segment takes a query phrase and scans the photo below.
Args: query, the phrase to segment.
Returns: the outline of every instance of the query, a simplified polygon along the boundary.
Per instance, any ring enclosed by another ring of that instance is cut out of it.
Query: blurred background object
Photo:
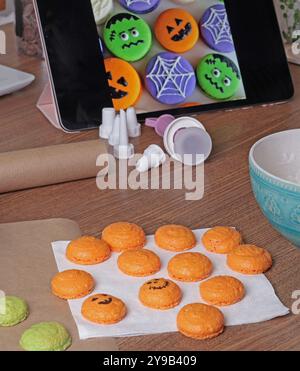
[[[32,0],[15,0],[16,26],[16,33],[18,41],[19,52],[31,56],[42,58],[43,54],[38,28]],[[5,0],[8,1],[14,1],[12,0]]]
[[[4,11],[6,8],[6,0],[0,0],[0,11]]]
[[[283,40],[285,44],[286,53],[289,61],[300,65],[300,0],[275,0],[275,4],[280,24],[282,31]]]
[[[14,11],[14,1],[12,0],[0,0],[0,26],[1,26],[8,23],[14,22],[15,18]]]

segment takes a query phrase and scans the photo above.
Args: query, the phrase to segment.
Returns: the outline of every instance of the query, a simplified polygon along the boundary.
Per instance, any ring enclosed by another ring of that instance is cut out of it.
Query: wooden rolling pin
[[[90,141],[39,148],[2,153],[0,155],[0,193],[33,188],[41,186],[57,184],[82,179],[94,178],[100,170],[96,165],[96,161],[99,155],[107,153],[106,147],[105,143],[99,140]]]

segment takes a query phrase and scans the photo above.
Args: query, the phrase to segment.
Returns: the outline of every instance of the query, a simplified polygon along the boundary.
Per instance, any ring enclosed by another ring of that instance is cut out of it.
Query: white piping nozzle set
[[[129,136],[126,117],[126,114],[124,110],[120,111],[119,120],[119,136],[118,141],[119,142],[114,145],[114,156],[119,159],[122,160],[126,160],[132,158],[134,155],[134,145],[129,143]]]
[[[100,138],[104,139],[108,139],[110,145],[114,147],[114,154],[116,158],[121,159],[128,159],[134,156],[134,146],[129,143],[129,138],[135,138],[141,136],[141,126],[138,122],[136,112],[134,108],[130,108],[126,111],[121,109],[119,114],[117,114],[114,108],[104,108],[102,111],[102,125],[100,126],[99,133]]]
[[[168,115],[164,115],[156,119],[152,118],[146,120],[146,125],[155,128],[157,133],[163,137],[165,149],[170,157],[189,166],[197,166],[203,164],[211,154],[213,145],[211,137],[202,124],[194,118],[190,117],[181,117],[176,119],[172,116]],[[117,115],[115,110],[111,108],[105,108],[103,111],[103,123],[100,129],[100,138],[109,139],[109,144],[114,147],[114,154],[116,158],[124,160],[134,157],[134,146],[129,143],[129,137],[134,138],[141,135],[141,126],[138,122],[136,112],[134,108],[130,108],[126,111],[122,110]],[[163,150],[157,145],[151,145],[145,151],[142,158],[137,162],[136,167],[137,171],[142,172],[148,171],[149,169],[158,167],[166,161],[166,156]]]

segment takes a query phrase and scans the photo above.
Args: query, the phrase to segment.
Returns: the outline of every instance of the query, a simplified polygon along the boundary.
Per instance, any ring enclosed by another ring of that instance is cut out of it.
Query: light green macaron
[[[0,326],[7,327],[15,326],[23,321],[27,318],[29,313],[29,309],[27,303],[23,299],[16,297],[12,296],[0,297]]]
[[[20,345],[24,350],[31,351],[63,351],[72,345],[72,340],[70,335],[63,325],[59,323],[55,322],[42,322],[32,326],[24,332],[20,340]]]

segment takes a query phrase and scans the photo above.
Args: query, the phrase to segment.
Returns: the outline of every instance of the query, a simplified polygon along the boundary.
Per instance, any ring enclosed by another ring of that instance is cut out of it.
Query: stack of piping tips
[[[134,145],[129,143],[129,136],[127,124],[126,113],[124,110],[120,110],[120,115],[117,116],[117,126],[115,122],[114,126],[114,130],[112,131],[116,131],[119,127],[119,131],[118,140],[113,142],[114,148],[114,156],[119,159],[122,160],[126,160],[132,158],[134,155]],[[115,128],[116,125],[116,130]]]

